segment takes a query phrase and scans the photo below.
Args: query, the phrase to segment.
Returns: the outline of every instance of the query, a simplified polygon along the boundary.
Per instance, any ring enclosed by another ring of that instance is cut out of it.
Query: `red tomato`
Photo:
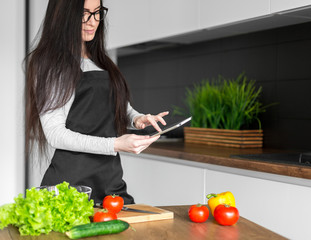
[[[239,217],[239,213],[238,208],[223,204],[221,204],[217,206],[214,211],[214,217],[217,222],[222,225],[226,225],[227,226],[235,224],[238,221]]]
[[[103,203],[103,207],[107,209],[109,212],[113,212],[116,213],[120,212],[124,204],[124,202],[123,198],[119,196],[114,194],[115,195],[109,195],[104,198]]]
[[[106,209],[102,209],[104,210],[101,210],[95,213],[93,217],[93,222],[103,222],[117,219],[117,217],[116,213],[110,212]]]
[[[209,215],[209,211],[207,207],[200,204],[196,204],[198,205],[193,205],[189,208],[188,213],[190,220],[194,222],[200,223],[204,222],[208,219]]]

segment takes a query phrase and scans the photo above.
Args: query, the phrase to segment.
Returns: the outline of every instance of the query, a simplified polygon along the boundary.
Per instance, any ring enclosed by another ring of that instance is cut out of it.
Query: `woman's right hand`
[[[115,152],[120,152],[120,151],[133,153],[138,154],[142,152],[144,150],[151,144],[155,141],[161,136],[158,136],[160,135],[152,137],[147,135],[126,134],[116,138],[114,144],[114,148]]]

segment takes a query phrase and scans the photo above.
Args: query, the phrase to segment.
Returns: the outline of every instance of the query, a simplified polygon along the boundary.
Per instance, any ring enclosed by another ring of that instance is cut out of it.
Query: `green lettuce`
[[[56,185],[60,193],[56,196],[54,191],[50,192],[45,189],[37,190],[35,188],[27,189],[25,199],[21,193],[14,199],[15,203],[7,204],[0,207],[0,229],[2,229],[10,224],[18,227],[21,235],[39,235],[43,233],[47,234],[52,231],[63,232],[70,230],[75,225],[85,224],[90,222],[90,216],[92,216],[94,212],[93,207],[94,203],[93,200],[88,200],[88,195],[85,193],[80,193],[74,188],[69,186],[68,182],[64,182],[61,184]]]

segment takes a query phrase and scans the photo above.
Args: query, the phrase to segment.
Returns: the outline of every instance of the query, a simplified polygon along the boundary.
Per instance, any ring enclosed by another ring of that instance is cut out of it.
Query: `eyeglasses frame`
[[[94,12],[91,12],[87,11],[89,14],[90,12],[90,14],[86,21],[83,21],[83,17],[82,19],[82,23],[86,23],[90,20],[92,16],[94,16],[94,20],[99,22],[106,16],[108,12],[108,8],[104,7],[101,7],[100,9]],[[95,15],[96,14],[100,11],[103,11],[103,18],[99,20],[96,20]]]

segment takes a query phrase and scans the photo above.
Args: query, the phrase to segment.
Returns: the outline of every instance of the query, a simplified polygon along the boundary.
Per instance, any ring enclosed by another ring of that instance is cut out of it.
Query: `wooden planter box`
[[[197,143],[210,145],[217,146],[231,147],[238,148],[261,148],[263,144],[263,130],[234,130],[220,129],[204,128],[188,127],[184,127],[184,137],[186,143]]]

